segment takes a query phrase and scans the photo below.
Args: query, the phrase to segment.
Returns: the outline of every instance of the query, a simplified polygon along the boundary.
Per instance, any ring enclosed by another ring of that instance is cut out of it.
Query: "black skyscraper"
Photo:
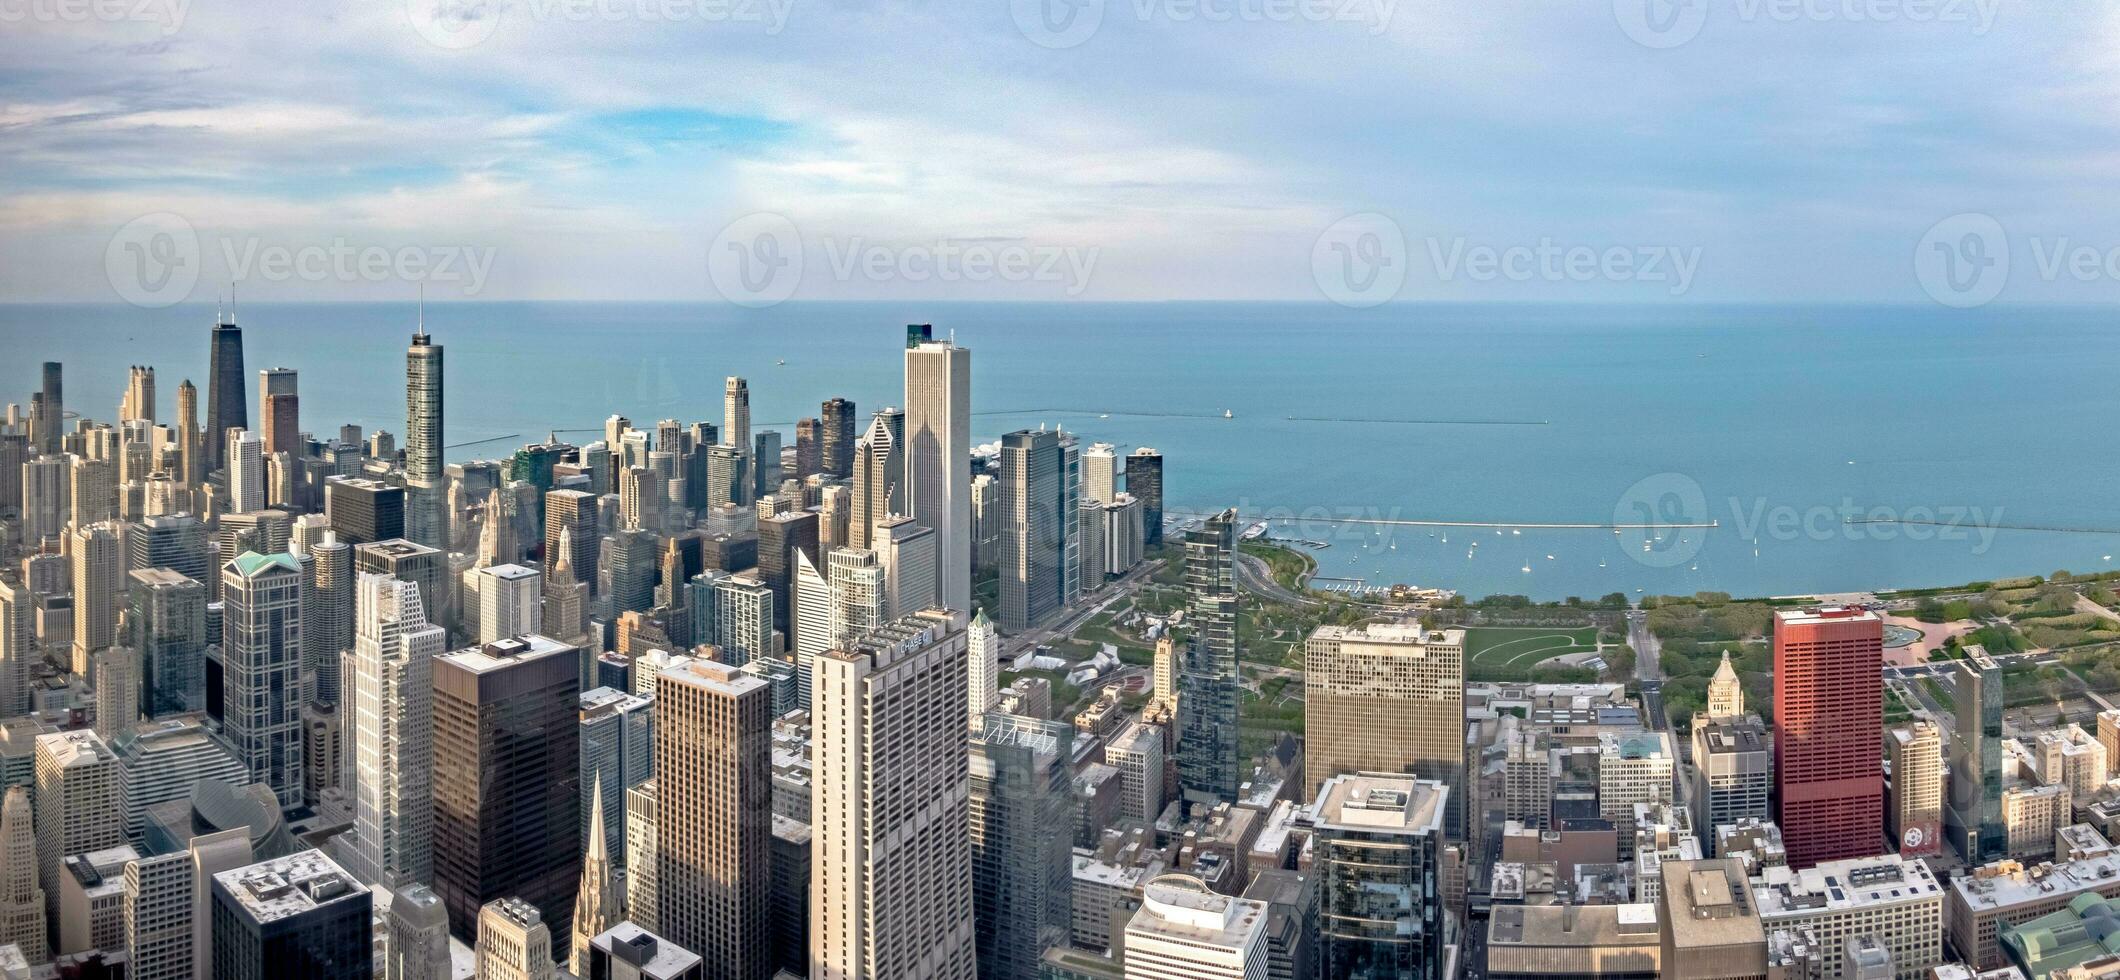
[[[1163,456],[1152,449],[1143,446],[1125,458],[1126,491],[1141,502],[1146,545],[1153,547],[1163,543]]]
[[[844,398],[834,398],[821,403],[821,418],[823,422],[821,464],[823,472],[838,478],[848,478],[852,475],[854,444],[856,440],[855,423],[856,403]]]
[[[222,469],[225,462],[227,430],[235,427],[248,428],[246,386],[241,328],[232,323],[222,323],[215,326],[212,333],[207,418],[207,431],[203,434],[208,472]]]

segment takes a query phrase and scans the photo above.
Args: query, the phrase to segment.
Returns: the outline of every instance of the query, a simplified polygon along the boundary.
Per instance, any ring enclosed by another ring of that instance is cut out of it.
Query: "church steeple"
[[[570,952],[570,968],[576,976],[587,977],[589,944],[594,937],[611,928],[624,919],[623,902],[614,881],[605,833],[604,808],[602,802],[602,775],[597,774],[593,788],[588,837],[576,903]]]

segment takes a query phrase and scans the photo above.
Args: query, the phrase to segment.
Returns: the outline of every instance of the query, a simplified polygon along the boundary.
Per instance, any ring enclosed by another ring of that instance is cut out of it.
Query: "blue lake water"
[[[2120,457],[2111,434],[2120,414],[2120,338],[2114,309],[2089,307],[1735,306],[1425,305],[1354,311],[1313,304],[793,303],[757,312],[712,304],[454,303],[427,307],[427,328],[447,351],[447,438],[453,458],[497,457],[552,430],[590,430],[615,411],[636,420],[720,418],[723,376],[746,375],[761,428],[815,414],[823,398],[849,396],[863,412],[899,401],[903,323],[930,322],[973,349],[976,440],[1044,422],[1123,447],[1151,445],[1165,452],[1167,508],[1421,520],[1547,523],[1717,523],[1695,530],[1392,528],[1315,524],[1298,530],[1333,543],[1319,555],[1325,574],[1542,597],[1713,589],[1751,595],[1953,583],[1981,578],[2109,568],[2120,534],[1993,527],[2120,529]],[[212,307],[192,304],[152,312],[121,306],[0,306],[0,400],[26,403],[42,360],[64,361],[68,408],[112,419],[132,363],[154,364],[165,418],[182,378],[204,386]],[[325,433],[346,422],[403,433],[403,352],[415,315],[412,304],[243,305],[247,368],[284,365],[299,369],[303,427]],[[1917,525],[1844,523],[1847,516],[1936,521]]]

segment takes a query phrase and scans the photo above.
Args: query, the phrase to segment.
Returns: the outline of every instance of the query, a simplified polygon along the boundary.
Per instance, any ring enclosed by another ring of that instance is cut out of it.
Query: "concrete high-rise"
[[[971,844],[978,975],[989,980],[1039,980],[1042,954],[1049,948],[1067,945],[1073,916],[1071,835],[1054,830],[1072,824],[1076,807],[1070,768],[1073,727],[1065,723],[994,712],[981,720],[970,742],[969,824]]]
[[[2002,774],[2005,697],[2005,686],[2001,668],[1985,651],[1976,647],[1957,663],[1953,684],[1955,701],[1951,743],[1949,784],[1950,804],[1946,810],[1946,832],[1954,849],[1970,864],[1980,865],[2007,854],[2007,834],[2002,811],[2003,778]]]
[[[223,632],[221,645],[224,733],[258,782],[269,786],[284,806],[300,805],[303,789],[303,760],[300,708],[301,631],[305,589],[303,568],[292,555],[246,552],[228,561],[222,568]]]
[[[259,393],[257,423],[256,427],[265,445],[265,453],[293,452],[298,423],[296,403],[275,404],[274,399],[279,396],[298,397],[299,386],[297,370],[287,367],[274,367],[258,371]],[[276,411],[286,410],[289,416],[284,419],[276,418]]]
[[[87,675],[90,655],[119,641],[117,630],[118,611],[126,603],[126,559],[118,524],[100,522],[76,526],[71,533],[70,543],[73,590],[73,636],[71,669],[78,677]]]
[[[1311,794],[1336,775],[1366,772],[1406,773],[1453,787],[1465,786],[1464,630],[1424,630],[1418,625],[1370,625],[1362,627],[1321,626],[1312,633],[1305,646],[1305,772]],[[1452,835],[1462,834],[1462,814],[1457,806],[1445,807],[1444,825]]]
[[[341,656],[354,647],[354,629],[356,574],[352,549],[327,529],[320,540],[308,547],[306,568],[310,589],[310,601],[305,608],[303,637],[304,671],[312,675],[314,699],[328,705],[338,706],[342,696]]]
[[[432,343],[422,324],[416,331],[407,352],[407,429],[405,449],[406,508],[406,536],[417,543],[446,551],[451,545],[445,501],[446,485],[443,472],[444,374],[444,347]]]
[[[589,586],[593,592],[600,555],[600,534],[597,499],[595,495],[580,490],[564,489],[545,493],[544,555],[546,580],[558,581],[557,566],[564,550],[571,559],[571,579]]]
[[[40,886],[46,898],[45,914],[49,923],[58,924],[59,881],[66,857],[126,844],[123,772],[117,756],[100,736],[84,729],[37,735],[34,753],[34,809]]]
[[[814,980],[901,976],[969,980],[976,972],[970,843],[966,837],[969,771],[964,703],[966,645],[962,613],[936,609],[890,623],[817,660],[813,715],[812,866],[840,871],[819,877],[810,890],[810,977]]]
[[[156,393],[155,372],[152,366],[135,365],[130,367],[127,390],[121,404],[119,421],[143,421],[152,427],[156,420]]]
[[[384,963],[383,980],[450,980],[453,976],[450,955],[447,913],[439,897],[426,884],[412,884],[396,891],[392,897],[385,925],[388,933],[387,954]]]
[[[1932,722],[1918,721],[1888,731],[1884,746],[1891,773],[1887,811],[1887,831],[1904,858],[1938,854],[1942,843],[1944,767],[1941,730]]]
[[[368,572],[360,575],[356,589],[355,640],[350,658],[352,754],[354,824],[349,859],[358,878],[393,888],[431,879],[434,816],[433,663],[447,649],[446,631],[428,623],[416,584]]]
[[[772,774],[770,693],[768,684],[725,664],[697,661],[663,671],[656,685],[656,932],[705,958],[708,976],[724,980],[768,980],[775,972],[770,911],[771,885]]]
[[[263,510],[268,503],[263,441],[257,433],[243,428],[225,433],[226,450],[223,457],[226,474],[230,513],[240,514]]]
[[[205,469],[209,472],[224,469],[229,429],[249,429],[242,332],[230,315],[229,322],[217,323],[212,331],[210,345],[210,364],[206,429],[203,440],[207,451]]]
[[[47,899],[40,882],[40,859],[37,838],[33,823],[29,786],[17,785],[6,787],[4,799],[0,799],[0,946],[16,945],[30,963],[41,963],[49,959],[47,936]]]
[[[721,434],[724,444],[734,446],[747,453],[751,450],[752,442],[750,404],[747,382],[744,378],[731,376],[725,379],[724,422]]]
[[[960,611],[971,608],[970,561],[970,509],[971,351],[948,340],[934,341],[930,327],[910,327],[905,358],[905,509],[918,522],[936,533],[938,604]]]
[[[175,429],[178,443],[179,463],[177,477],[179,483],[193,489],[203,483],[206,464],[205,455],[206,449],[199,426],[197,389],[189,379],[184,379],[177,389]]]
[[[998,704],[999,640],[996,628],[981,609],[975,612],[967,627],[967,667],[968,717],[970,724],[976,728],[988,712],[995,710]]]
[[[1141,905],[1127,924],[1122,938],[1126,980],[1267,980],[1268,945],[1266,939],[1268,904],[1215,893],[1199,878],[1183,874],[1164,874],[1151,879],[1141,889]],[[1329,976],[1355,976],[1351,974],[1325,974]]]
[[[909,615],[937,604],[933,570],[938,560],[935,533],[908,517],[900,516],[884,519],[875,529],[873,547],[883,572],[885,591],[884,614],[887,619]]]
[[[531,902],[512,896],[488,902],[480,910],[474,947],[474,977],[478,980],[556,980],[555,951],[552,933],[540,909]]]
[[[29,713],[32,706],[35,663],[40,659],[34,648],[35,601],[28,584],[0,577],[0,719]]]
[[[1193,629],[1181,674],[1181,730],[1178,754],[1179,785],[1188,804],[1235,801],[1240,782],[1239,721],[1240,678],[1237,627],[1239,597],[1234,575],[1237,513],[1231,508],[1211,517],[1186,535],[1184,577],[1187,617]]]
[[[518,895],[560,922],[571,922],[580,858],[577,739],[575,731],[580,668],[577,648],[534,634],[449,653],[434,660],[434,885],[449,910],[452,930],[459,939],[473,939],[480,907],[496,899]]]
[[[807,511],[795,511],[776,515],[758,522],[758,576],[773,591],[775,607],[775,628],[791,636],[790,612],[792,605],[797,553],[817,557],[817,514]]]
[[[1065,605],[1063,522],[1075,520],[1073,512],[1063,510],[1062,451],[1057,432],[1025,429],[1003,435],[1001,442],[1000,498],[1002,518],[1000,547],[999,626],[1009,632],[1020,632],[1046,622]]]
[[[1790,866],[1799,870],[1827,861],[1873,855],[1880,849],[1883,824],[1883,783],[1878,750],[1882,737],[1882,619],[1874,613],[1850,606],[1778,611],[1774,622],[1777,821],[1782,829]]]
[[[324,482],[325,512],[332,528],[340,540],[351,545],[406,537],[406,489],[378,480],[361,477],[331,477]]]

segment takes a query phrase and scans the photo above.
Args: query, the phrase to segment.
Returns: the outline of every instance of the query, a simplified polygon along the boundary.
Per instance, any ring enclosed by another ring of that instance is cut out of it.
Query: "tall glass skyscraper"
[[[227,430],[231,428],[249,428],[248,420],[242,332],[229,316],[230,322],[216,324],[211,335],[211,357],[207,413],[207,428],[203,440],[206,453],[206,468],[208,472],[221,469],[225,461]]]
[[[1951,805],[1946,808],[1946,834],[1960,855],[1969,863],[1977,865],[2006,856],[2008,840],[2002,817],[2001,798],[2003,787],[2001,767],[2005,694],[2001,668],[1991,657],[1977,650],[1958,662],[1954,680],[1956,716],[1951,739],[1949,784]]]
[[[1187,595],[1187,615],[1193,629],[1181,679],[1182,732],[1177,761],[1180,788],[1188,805],[1235,801],[1241,779],[1239,749],[1238,594],[1234,576],[1237,513],[1233,507],[1205,520],[1202,526],[1186,533],[1184,578]]]
[[[444,347],[432,344],[422,325],[413,337],[407,353],[407,431],[405,461],[407,487],[406,536],[417,543],[446,551],[451,547],[444,496],[446,485],[443,474]]]

